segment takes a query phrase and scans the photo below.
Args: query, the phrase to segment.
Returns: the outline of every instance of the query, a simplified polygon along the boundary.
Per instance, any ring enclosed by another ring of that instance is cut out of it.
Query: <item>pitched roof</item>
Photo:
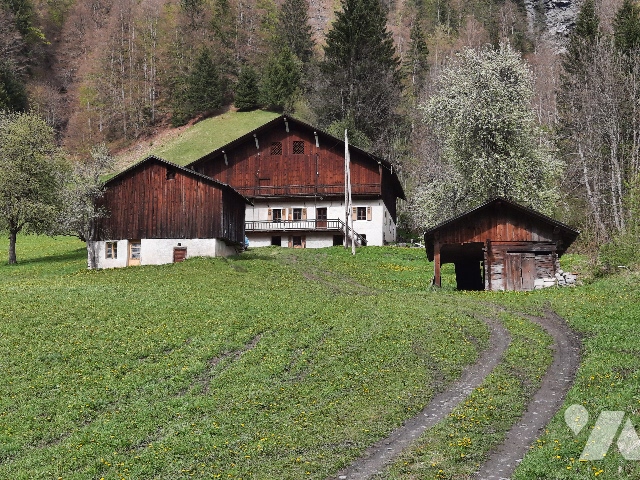
[[[154,162],[168,167],[187,175],[198,178],[216,186],[229,190],[241,198],[246,204],[253,205],[251,201],[229,185],[197,172],[193,170],[163,159],[154,155],[151,155],[147,157],[115,175],[104,182],[104,186],[107,186],[111,183],[123,177],[144,164]]]
[[[472,209],[451,218],[425,231],[424,237],[430,236],[443,228],[473,216],[486,209],[493,208],[496,204],[503,203],[515,210],[543,221],[561,229],[571,236],[577,237],[580,233],[580,231],[561,222],[528,207],[519,204],[513,201],[500,196],[496,196],[490,200]]]
[[[249,140],[255,135],[273,128],[277,125],[281,125],[286,122],[299,126],[334,144],[344,148],[344,140],[336,137],[307,123],[297,119],[288,115],[282,115],[245,134],[188,164],[187,167],[192,167],[199,163],[218,156],[224,152],[229,150]],[[395,184],[398,198],[406,199],[403,188],[390,162],[367,151],[350,144],[349,147],[351,152],[357,152],[367,159],[386,168],[390,173]]]

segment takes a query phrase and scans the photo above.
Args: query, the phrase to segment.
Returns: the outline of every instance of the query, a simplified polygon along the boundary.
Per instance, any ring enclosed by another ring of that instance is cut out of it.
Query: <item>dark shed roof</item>
[[[488,217],[495,216],[506,211],[515,219],[533,221],[538,225],[544,226],[560,239],[559,253],[563,253],[575,240],[580,233],[578,230],[548,216],[508,199],[498,196],[474,208],[447,220],[427,230],[424,235],[425,243],[429,260],[433,258],[433,249],[435,237],[455,231],[461,231],[467,228],[480,217]]]

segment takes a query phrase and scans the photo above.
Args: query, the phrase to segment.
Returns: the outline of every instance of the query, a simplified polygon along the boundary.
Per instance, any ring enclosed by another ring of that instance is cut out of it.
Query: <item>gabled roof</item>
[[[580,234],[580,231],[528,207],[519,204],[513,201],[497,195],[496,197],[474,208],[447,220],[425,231],[424,235],[425,239],[431,236],[441,229],[470,218],[485,210],[491,209],[500,204],[506,205],[510,208],[525,215],[532,217],[559,228],[566,234],[574,239]]]
[[[251,201],[229,185],[202,174],[193,170],[163,159],[154,155],[150,155],[144,159],[119,173],[107,180],[104,184],[105,187],[135,170],[147,163],[156,163],[170,168],[176,171],[205,181],[213,185],[229,190],[241,198],[246,204],[253,205]]]
[[[344,149],[344,140],[343,140],[302,121],[288,115],[282,115],[243,135],[221,147],[203,156],[188,164],[187,167],[191,168],[200,163],[219,156],[224,152],[228,152],[237,146],[251,139],[255,135],[272,129],[277,126],[284,125],[286,121],[291,124],[296,125],[312,133],[317,134],[318,138],[329,142],[333,145],[337,145]],[[351,152],[359,152],[364,158],[381,165],[389,171],[396,188],[397,196],[402,199],[406,199],[403,188],[391,163],[360,148],[350,144],[349,147]]]

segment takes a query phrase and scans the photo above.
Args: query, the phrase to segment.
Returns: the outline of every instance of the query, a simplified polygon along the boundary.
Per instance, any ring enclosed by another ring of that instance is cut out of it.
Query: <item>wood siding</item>
[[[236,194],[229,188],[154,160],[150,160],[143,163],[121,177],[107,183],[106,192],[100,203],[109,212],[109,216],[101,221],[98,228],[98,240],[120,239],[201,238],[218,238],[237,243],[244,242],[244,212],[245,204],[241,196]]]
[[[228,184],[247,197],[278,196],[282,197],[311,195],[332,196],[344,195],[344,146],[325,137],[319,139],[320,146],[316,148],[316,141],[312,131],[290,122],[288,134],[284,122],[257,134],[259,148],[256,148],[255,137],[249,137],[224,153],[218,152],[193,164],[195,170],[203,174]],[[351,159],[352,192],[354,196],[382,196],[382,181],[378,163],[366,158],[359,152],[352,152]],[[304,153],[294,153],[294,142],[302,142]],[[273,144],[282,146],[281,153],[272,153]],[[392,200],[387,200],[389,210],[392,203],[395,212],[395,194]]]

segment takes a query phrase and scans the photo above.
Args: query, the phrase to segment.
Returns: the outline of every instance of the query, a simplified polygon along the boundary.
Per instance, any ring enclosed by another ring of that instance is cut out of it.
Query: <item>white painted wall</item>
[[[226,245],[223,240],[215,239],[141,239],[141,250],[140,261],[141,265],[157,265],[173,263],[173,252],[175,247],[187,247],[187,258],[202,256],[203,257],[223,257],[233,255],[237,253],[234,247]],[[129,240],[117,240],[117,259],[106,259],[106,241],[92,242],[87,242],[89,266],[91,252],[94,248],[97,261],[97,268],[117,268],[127,266],[129,251]]]
[[[396,226],[387,208],[381,198],[372,200],[353,200],[353,207],[371,207],[372,213],[371,220],[354,220],[353,225],[355,232],[366,235],[368,246],[380,246],[396,240]],[[307,220],[316,219],[316,208],[327,208],[327,218],[345,220],[345,209],[343,201],[324,201],[312,199],[306,200],[301,200],[295,201],[272,201],[266,202],[256,201],[254,206],[247,205],[245,216],[246,221],[268,221],[268,209],[299,208],[307,208]],[[333,245],[333,232],[324,233],[306,233],[307,239],[307,248],[319,248]],[[279,233],[268,234],[247,232],[251,247],[267,246],[271,244],[271,236]],[[287,246],[287,240],[290,233],[282,232],[282,246]]]

